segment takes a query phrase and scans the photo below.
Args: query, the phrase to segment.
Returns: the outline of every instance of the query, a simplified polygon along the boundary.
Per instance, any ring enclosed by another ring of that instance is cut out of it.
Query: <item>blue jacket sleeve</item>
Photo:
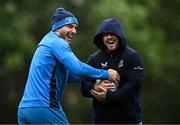
[[[127,69],[127,78],[128,80],[124,83],[123,84],[120,88],[116,89],[118,90],[113,92],[111,91],[107,91],[106,100],[108,102],[118,101],[122,100],[123,102],[123,99],[127,99],[128,96],[130,96],[134,95],[139,94],[140,89],[142,84],[143,84],[144,80],[144,68],[142,60],[139,55],[139,54],[136,53],[134,54],[130,57],[128,61],[129,63]]]
[[[68,83],[72,83],[79,82],[87,80],[86,79],[76,75],[69,72],[68,75]]]
[[[79,76],[83,78],[90,79],[95,79],[99,78],[104,79],[108,79],[109,76],[107,71],[106,70],[98,69],[92,67],[80,61],[73,53],[69,45],[65,40],[61,39],[62,40],[57,40],[53,42],[51,49],[54,54],[56,57],[60,62],[68,71],[77,76]]]

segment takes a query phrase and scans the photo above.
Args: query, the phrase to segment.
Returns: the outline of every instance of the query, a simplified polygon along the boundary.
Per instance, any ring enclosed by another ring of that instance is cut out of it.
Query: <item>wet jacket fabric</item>
[[[94,67],[98,68],[107,69],[111,68],[117,70],[120,76],[120,80],[119,85],[116,91],[112,91],[108,90],[107,93],[105,102],[101,102],[91,96],[90,91],[94,86],[95,82],[94,80],[90,81],[83,82],[81,86],[81,91],[83,96],[93,98],[94,117],[94,123],[97,124],[126,124],[124,123],[132,124],[136,124],[142,121],[141,101],[140,90],[142,85],[144,81],[144,69],[142,60],[138,52],[131,48],[126,44],[126,38],[122,27],[120,23],[117,19],[107,19],[102,23],[98,29],[97,33],[95,34],[94,41],[95,45],[100,49],[90,56],[88,60],[88,64]],[[102,35],[105,33],[111,33],[119,37],[120,41],[120,45],[119,49],[109,53],[105,50],[102,39]]]

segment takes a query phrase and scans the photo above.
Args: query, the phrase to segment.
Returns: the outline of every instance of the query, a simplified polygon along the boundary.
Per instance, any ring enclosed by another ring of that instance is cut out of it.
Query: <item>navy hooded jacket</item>
[[[95,81],[87,81],[82,83],[81,88],[82,95],[86,97],[93,97],[94,119],[94,123],[97,124],[136,124],[141,122],[142,120],[141,104],[140,89],[144,81],[144,69],[142,60],[138,52],[131,48],[126,44],[126,37],[123,28],[118,20],[114,18],[110,18],[112,19],[107,19],[103,21],[99,27],[97,32],[93,40],[95,44],[99,50],[90,56],[88,60],[88,64],[94,67],[99,68],[107,69],[111,68],[117,70],[120,76],[120,80],[119,85],[116,91],[112,91],[108,90],[107,93],[105,102],[100,102],[90,94],[90,89],[93,89]],[[118,49],[112,52],[107,52],[103,43],[102,35],[106,33],[110,33],[119,37],[120,45]]]

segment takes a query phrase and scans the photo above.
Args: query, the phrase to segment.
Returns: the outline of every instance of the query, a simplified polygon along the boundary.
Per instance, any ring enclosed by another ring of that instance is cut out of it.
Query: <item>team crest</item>
[[[124,66],[124,60],[120,60],[118,64],[118,68],[120,68]]]

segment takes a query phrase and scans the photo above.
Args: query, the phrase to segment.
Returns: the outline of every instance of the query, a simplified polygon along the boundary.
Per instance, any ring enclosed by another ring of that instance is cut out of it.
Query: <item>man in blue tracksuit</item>
[[[78,22],[74,15],[68,11],[63,8],[58,8],[53,15],[51,20],[52,24],[52,30],[46,35],[44,37],[38,45],[32,60],[25,88],[24,93],[18,108],[18,123],[21,124],[69,124],[69,123],[63,110],[61,105],[63,93],[66,86],[67,82],[74,82],[87,79],[98,79],[96,78],[104,79],[108,79],[115,82],[119,81],[119,74],[114,70],[108,68],[108,71],[101,69],[96,69],[80,61],[73,53],[69,45],[73,37],[76,33]]]
[[[83,96],[88,97],[93,97],[94,119],[94,124],[142,124],[141,98],[140,97],[140,88],[144,81],[144,72],[143,63],[141,58],[137,51],[129,47],[126,43],[126,37],[122,26],[119,20],[114,18],[110,18],[103,21],[99,27],[97,31],[93,40],[95,44],[99,50],[90,56],[88,60],[88,64],[96,68],[108,69],[111,68],[117,70],[120,76],[120,81],[119,81],[116,89],[107,89],[107,85],[112,82],[105,80],[100,80],[102,79],[87,81],[82,83],[81,89]]]

